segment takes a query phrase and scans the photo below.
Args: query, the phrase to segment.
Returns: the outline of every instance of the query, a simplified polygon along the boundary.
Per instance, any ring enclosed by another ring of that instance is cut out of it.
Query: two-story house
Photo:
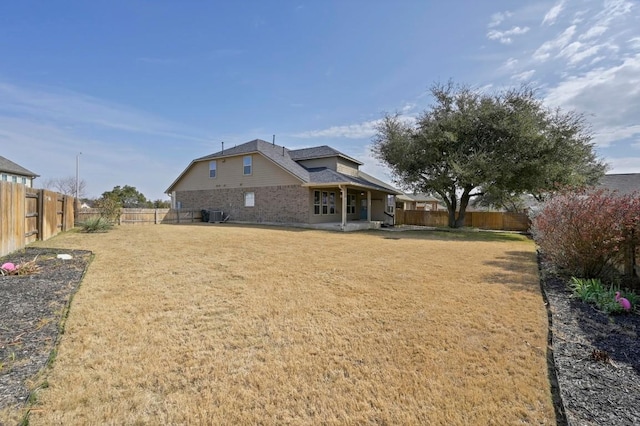
[[[10,182],[23,184],[29,187],[33,187],[33,180],[40,175],[38,175],[0,155],[0,180]]]
[[[196,210],[202,209],[223,211],[232,221],[262,223],[305,224],[333,223],[346,230],[349,222],[376,226],[382,223],[393,224],[395,196],[402,193],[391,186],[359,170],[363,163],[327,146],[290,150],[282,146],[258,139],[193,160],[165,192],[171,196],[173,208]]]

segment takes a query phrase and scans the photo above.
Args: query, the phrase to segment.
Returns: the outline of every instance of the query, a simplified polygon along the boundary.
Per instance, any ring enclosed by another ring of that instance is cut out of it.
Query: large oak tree
[[[494,200],[509,199],[524,194],[531,194],[538,197],[559,187],[588,185],[595,183],[604,173],[607,167],[596,156],[590,130],[582,115],[545,107],[530,88],[511,89],[495,94],[489,94],[451,83],[436,84],[430,89],[435,102],[414,122],[404,119],[399,114],[385,116],[378,125],[372,148],[374,155],[391,169],[397,183],[406,190],[425,192],[439,196],[448,208],[450,227],[463,227],[466,208],[472,198],[484,196]]]

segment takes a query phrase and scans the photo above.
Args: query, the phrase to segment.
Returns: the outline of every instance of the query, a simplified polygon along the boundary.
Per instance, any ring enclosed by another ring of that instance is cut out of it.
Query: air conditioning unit
[[[209,223],[222,222],[224,216],[223,211],[218,211],[212,210],[214,211],[210,211],[209,222]]]

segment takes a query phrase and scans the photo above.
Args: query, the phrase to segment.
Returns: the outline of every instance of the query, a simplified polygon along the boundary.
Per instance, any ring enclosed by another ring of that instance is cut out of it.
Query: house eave
[[[350,182],[346,182],[341,182],[317,183],[312,182],[308,183],[305,183],[301,186],[312,188],[333,188],[343,186],[353,187],[361,189],[371,190],[381,192],[398,195],[402,192],[393,191],[383,188],[376,187],[372,185],[362,185],[364,184],[348,181]]]

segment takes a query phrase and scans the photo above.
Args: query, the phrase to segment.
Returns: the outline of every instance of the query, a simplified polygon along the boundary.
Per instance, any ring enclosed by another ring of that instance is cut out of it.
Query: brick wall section
[[[182,208],[186,210],[190,209],[197,210],[205,209],[210,210],[221,210],[226,214],[230,214],[230,221],[293,223],[305,223],[309,222],[310,194],[309,189],[297,185],[260,187],[235,188],[208,190],[176,191],[176,200],[181,202]],[[244,196],[245,192],[255,192],[255,207],[244,207]]]

